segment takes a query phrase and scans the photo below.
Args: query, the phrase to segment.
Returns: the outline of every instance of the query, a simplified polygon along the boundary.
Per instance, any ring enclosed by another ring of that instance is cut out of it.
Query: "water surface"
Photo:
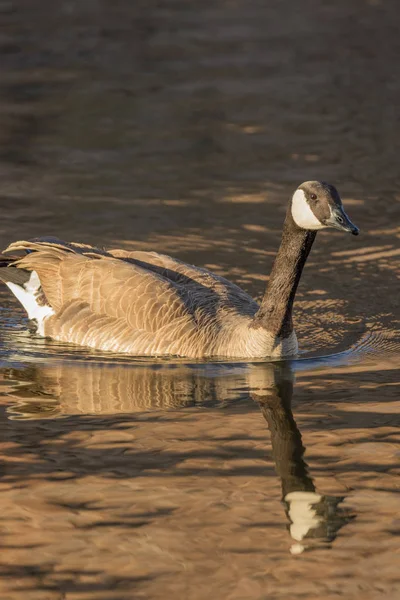
[[[126,2],[22,0],[0,4],[3,31],[0,43],[1,244],[45,234],[112,247],[154,249],[215,270],[261,298],[278,244],[288,198],[300,181],[322,178],[338,185],[350,217],[362,230],[358,238],[331,231],[319,232],[299,288],[295,318],[302,353],[297,360],[276,363],[137,359],[101,354],[41,340],[32,335],[22,310],[3,287],[0,291],[0,382],[1,596],[11,600],[168,598],[250,600],[301,598],[394,599],[400,595],[398,568],[399,385],[398,288],[399,258],[399,93],[397,3],[393,1],[303,2],[300,10],[295,2]]]

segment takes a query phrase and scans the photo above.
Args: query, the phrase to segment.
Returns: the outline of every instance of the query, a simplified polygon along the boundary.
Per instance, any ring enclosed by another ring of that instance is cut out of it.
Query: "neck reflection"
[[[252,398],[257,402],[266,421],[271,435],[272,454],[276,471],[281,480],[282,498],[289,524],[289,531],[293,541],[289,551],[293,554],[300,554],[306,549],[321,545],[329,545],[335,538],[340,528],[354,518],[349,512],[339,506],[345,497],[323,495],[318,493],[309,472],[308,466],[304,459],[305,448],[291,408],[294,384],[294,374],[288,365],[279,364],[273,366],[270,384],[251,390]]]
[[[272,454],[276,472],[281,481],[282,495],[290,535],[293,541],[289,551],[293,554],[300,554],[306,549],[329,545],[335,538],[339,529],[354,517],[339,506],[345,497],[323,495],[317,491],[304,458],[305,448],[291,408],[294,384],[294,374],[289,365],[281,363],[233,365],[151,365],[132,368],[118,365],[107,366],[91,363],[81,366],[60,363],[54,366],[37,365],[22,369],[9,369],[4,375],[13,386],[8,395],[12,403],[8,409],[10,419],[50,419],[72,415],[113,415],[137,411],[175,409],[199,405],[225,404],[249,395],[259,406],[271,435]]]

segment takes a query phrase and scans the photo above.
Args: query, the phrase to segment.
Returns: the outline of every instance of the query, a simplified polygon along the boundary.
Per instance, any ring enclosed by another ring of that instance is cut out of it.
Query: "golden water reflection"
[[[205,406],[228,405],[232,402],[250,400],[258,404],[269,430],[275,469],[281,481],[282,499],[293,543],[290,548],[292,554],[302,553],[306,548],[332,542],[340,528],[354,517],[348,510],[339,507],[345,496],[329,496],[318,493],[304,458],[305,448],[291,408],[294,383],[294,374],[289,364],[248,364],[231,368],[226,365],[211,365],[207,368],[181,365],[129,367],[117,365],[107,367],[89,363],[84,366],[60,363],[52,366],[36,365],[20,369],[12,368],[5,370],[4,377],[12,386],[6,395],[10,401],[7,411],[11,420],[34,420],[51,419],[75,415],[111,415]]]

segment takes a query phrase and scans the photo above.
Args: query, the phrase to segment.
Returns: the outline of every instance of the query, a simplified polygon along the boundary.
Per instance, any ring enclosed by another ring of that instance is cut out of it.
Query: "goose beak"
[[[337,207],[331,210],[331,217],[327,221],[327,225],[335,228],[339,230],[352,233],[354,235],[359,235],[359,230],[350,220],[344,211],[342,207]]]

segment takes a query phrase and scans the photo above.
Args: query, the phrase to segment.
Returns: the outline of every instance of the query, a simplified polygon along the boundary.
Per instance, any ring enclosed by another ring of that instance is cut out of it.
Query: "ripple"
[[[0,308],[0,318],[2,325],[3,335],[0,341],[0,368],[35,363],[57,363],[62,362],[110,364],[133,366],[147,366],[171,368],[175,365],[189,365],[205,368],[211,373],[213,364],[220,372],[221,367],[232,370],[242,365],[272,362],[264,359],[252,360],[203,359],[191,359],[175,357],[134,357],[123,354],[103,352],[70,344],[42,338],[29,329],[30,325],[22,310],[6,304]],[[342,365],[347,363],[380,356],[400,354],[400,336],[398,332],[387,328],[379,330],[379,322],[369,326],[368,330],[352,344],[340,352],[331,352],[323,353],[323,348],[317,343],[314,349],[307,348],[298,358],[289,361],[295,370],[302,370],[321,365]],[[310,334],[307,339],[313,338]]]

